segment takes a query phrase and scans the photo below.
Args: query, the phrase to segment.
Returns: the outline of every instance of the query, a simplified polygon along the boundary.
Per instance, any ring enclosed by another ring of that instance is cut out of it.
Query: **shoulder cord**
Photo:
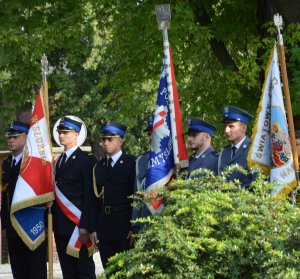
[[[93,184],[94,192],[96,197],[99,198],[104,194],[104,187],[102,187],[102,189],[100,193],[98,191],[96,183],[95,170],[95,166],[96,168],[97,163],[96,163],[93,168]]]

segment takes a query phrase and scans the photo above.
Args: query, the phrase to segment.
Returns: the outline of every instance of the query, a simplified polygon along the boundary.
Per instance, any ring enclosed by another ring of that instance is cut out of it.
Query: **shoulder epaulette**
[[[216,157],[218,157],[220,153],[217,151],[213,151],[211,154]]]

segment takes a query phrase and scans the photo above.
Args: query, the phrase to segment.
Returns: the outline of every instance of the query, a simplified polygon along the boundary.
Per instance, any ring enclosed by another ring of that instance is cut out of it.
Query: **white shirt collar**
[[[68,160],[68,159],[78,147],[77,145],[73,147],[64,152],[66,155],[67,156],[66,161]]]
[[[196,160],[197,159],[210,147],[207,148],[198,154],[195,155]]]
[[[112,161],[112,166],[114,166],[117,161],[118,161],[122,154],[122,150],[119,150],[117,153],[112,156],[111,155]],[[109,156],[106,157],[109,158]]]
[[[231,145],[232,147],[235,146],[237,149],[238,150],[243,143],[246,138],[246,135],[240,142],[234,145],[233,144]]]
[[[14,160],[16,160],[16,164],[18,164],[21,159],[23,155],[23,152],[22,152],[15,157],[12,155],[12,160],[16,159]]]

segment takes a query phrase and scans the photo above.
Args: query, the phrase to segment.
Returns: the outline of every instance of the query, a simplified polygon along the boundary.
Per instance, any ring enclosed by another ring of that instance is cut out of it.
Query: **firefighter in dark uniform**
[[[219,174],[228,166],[236,164],[240,165],[244,169],[248,170],[247,163],[247,157],[250,146],[250,140],[246,134],[248,122],[254,117],[246,111],[237,107],[231,106],[224,106],[223,109],[223,117],[222,121],[224,124],[225,135],[230,143],[220,152],[218,164],[218,172]],[[251,174],[245,175],[238,171],[234,171],[228,179],[231,181],[235,180],[239,180],[242,188],[247,188],[254,179],[254,175]]]
[[[57,130],[59,137],[60,144],[64,147],[64,151],[58,159],[55,165],[55,180],[56,186],[64,197],[71,203],[63,205],[66,207],[76,207],[81,213],[80,221],[78,227],[79,237],[83,245],[80,250],[78,258],[66,252],[68,244],[75,228],[75,223],[68,218],[63,206],[61,206],[56,193],[56,199],[53,205],[53,227],[57,251],[64,279],[77,279],[95,278],[95,265],[92,257],[89,253],[86,245],[89,240],[91,208],[90,204],[93,198],[92,168],[96,161],[96,159],[81,150],[77,144],[77,140],[82,126],[81,122],[69,117],[63,117],[60,121]]]
[[[216,127],[208,122],[196,117],[191,117],[188,122],[188,143],[189,147],[194,151],[194,153],[189,160],[188,177],[190,177],[191,172],[197,169],[202,168],[210,170],[217,174],[218,158],[218,153],[211,147],[211,143],[212,137],[216,129]]]
[[[97,200],[97,225],[96,232],[92,233],[92,241],[94,245],[98,245],[102,263],[105,269],[109,258],[119,252],[130,249],[131,232],[132,200],[130,197],[134,193],[135,175],[135,159],[121,151],[121,148],[124,141],[125,132],[127,127],[125,125],[114,122],[110,122],[101,129],[102,137],[102,144],[107,156],[96,164],[94,168],[94,189]]]
[[[143,154],[139,156],[138,157],[136,161],[136,174],[135,193],[140,192],[144,192],[145,190],[146,176],[149,163],[149,157],[150,151],[148,151]],[[133,215],[132,219],[135,220],[139,218],[144,218],[152,215],[148,208],[146,204],[137,208],[133,208]],[[150,115],[146,117],[147,126],[144,132],[147,132],[149,144],[151,142],[154,119],[154,115]],[[131,226],[133,234],[140,232],[141,228],[142,229],[149,224],[148,223],[135,221],[134,223],[133,221]]]
[[[10,220],[10,208],[15,188],[19,174],[24,147],[26,143],[27,135],[29,128],[28,124],[16,121],[13,121],[9,129],[6,134],[6,136],[11,154],[3,161],[2,168],[2,182],[1,186],[2,190],[1,211],[1,216],[2,228],[6,233],[8,245],[8,249],[13,278],[18,279],[26,278],[35,279],[40,279],[47,278],[47,272],[46,257],[47,253],[45,240],[38,248],[32,251],[28,248],[13,227]]]

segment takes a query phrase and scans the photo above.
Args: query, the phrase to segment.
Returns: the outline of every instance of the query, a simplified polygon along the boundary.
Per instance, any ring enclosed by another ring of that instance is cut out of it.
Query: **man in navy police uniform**
[[[228,166],[236,164],[240,165],[244,169],[248,170],[247,163],[247,157],[250,145],[250,140],[246,134],[248,122],[254,117],[246,111],[237,107],[231,106],[224,106],[223,109],[223,117],[222,122],[224,123],[225,135],[228,140],[231,143],[225,147],[221,152],[219,156],[218,169],[219,174]],[[253,180],[253,175],[251,174],[245,175],[238,171],[234,171],[228,179],[232,181],[235,180],[239,180],[243,188],[247,188]]]
[[[125,134],[127,127],[122,124],[114,122],[110,122],[101,129],[102,137],[102,145],[106,153],[106,157],[98,162],[94,168],[94,188],[96,199],[97,209],[94,214],[97,218],[95,231],[91,235],[92,243],[98,246],[103,267],[106,268],[107,264],[109,258],[119,252],[130,249],[131,234],[132,202],[131,196],[134,194],[135,176],[135,158],[124,153],[121,148],[123,144]]]
[[[146,176],[149,163],[149,156],[150,152],[148,149],[148,151],[138,157],[136,163],[136,174],[135,193],[138,192],[144,192],[145,190]],[[139,218],[144,218],[152,215],[148,208],[146,204],[137,208],[133,208],[133,215],[132,219],[135,220]],[[147,132],[148,140],[149,144],[151,142],[154,119],[154,115],[150,115],[146,117],[147,126],[144,132]],[[133,233],[137,233],[146,226],[147,226],[147,223],[141,222],[133,222],[131,228],[132,226],[132,231]]]
[[[29,125],[25,123],[17,121],[13,121],[5,136],[6,136],[11,154],[3,161],[2,168],[2,181],[1,188],[2,192],[1,207],[1,216],[2,228],[6,233],[10,261],[13,277],[19,279],[25,278],[38,279],[47,279],[46,253],[46,245],[45,241],[37,248],[33,252],[28,248],[13,227],[10,220],[10,209],[16,184],[18,179],[24,147],[26,143],[27,135],[29,129]]]
[[[212,137],[216,129],[216,127],[208,122],[196,117],[191,117],[188,122],[188,143],[189,147],[194,151],[194,153],[189,160],[188,177],[190,177],[191,172],[197,169],[202,168],[210,170],[217,174],[218,153],[211,147],[211,143]]]
[[[85,244],[89,241],[89,234],[92,230],[90,226],[91,222],[91,203],[93,198],[92,167],[97,160],[81,150],[77,144],[77,139],[81,129],[82,123],[69,117],[63,117],[60,121],[57,130],[59,137],[60,144],[64,147],[64,151],[58,159],[55,166],[55,179],[56,185],[60,191],[70,202],[74,206],[80,210],[81,214],[79,226],[79,235],[82,245],[79,254],[79,259],[66,253],[68,244],[75,227],[75,223],[69,219],[57,202],[53,203],[53,227],[57,250],[64,279],[70,278],[71,279],[96,278],[95,273],[95,265],[92,256],[89,256],[88,250]]]

